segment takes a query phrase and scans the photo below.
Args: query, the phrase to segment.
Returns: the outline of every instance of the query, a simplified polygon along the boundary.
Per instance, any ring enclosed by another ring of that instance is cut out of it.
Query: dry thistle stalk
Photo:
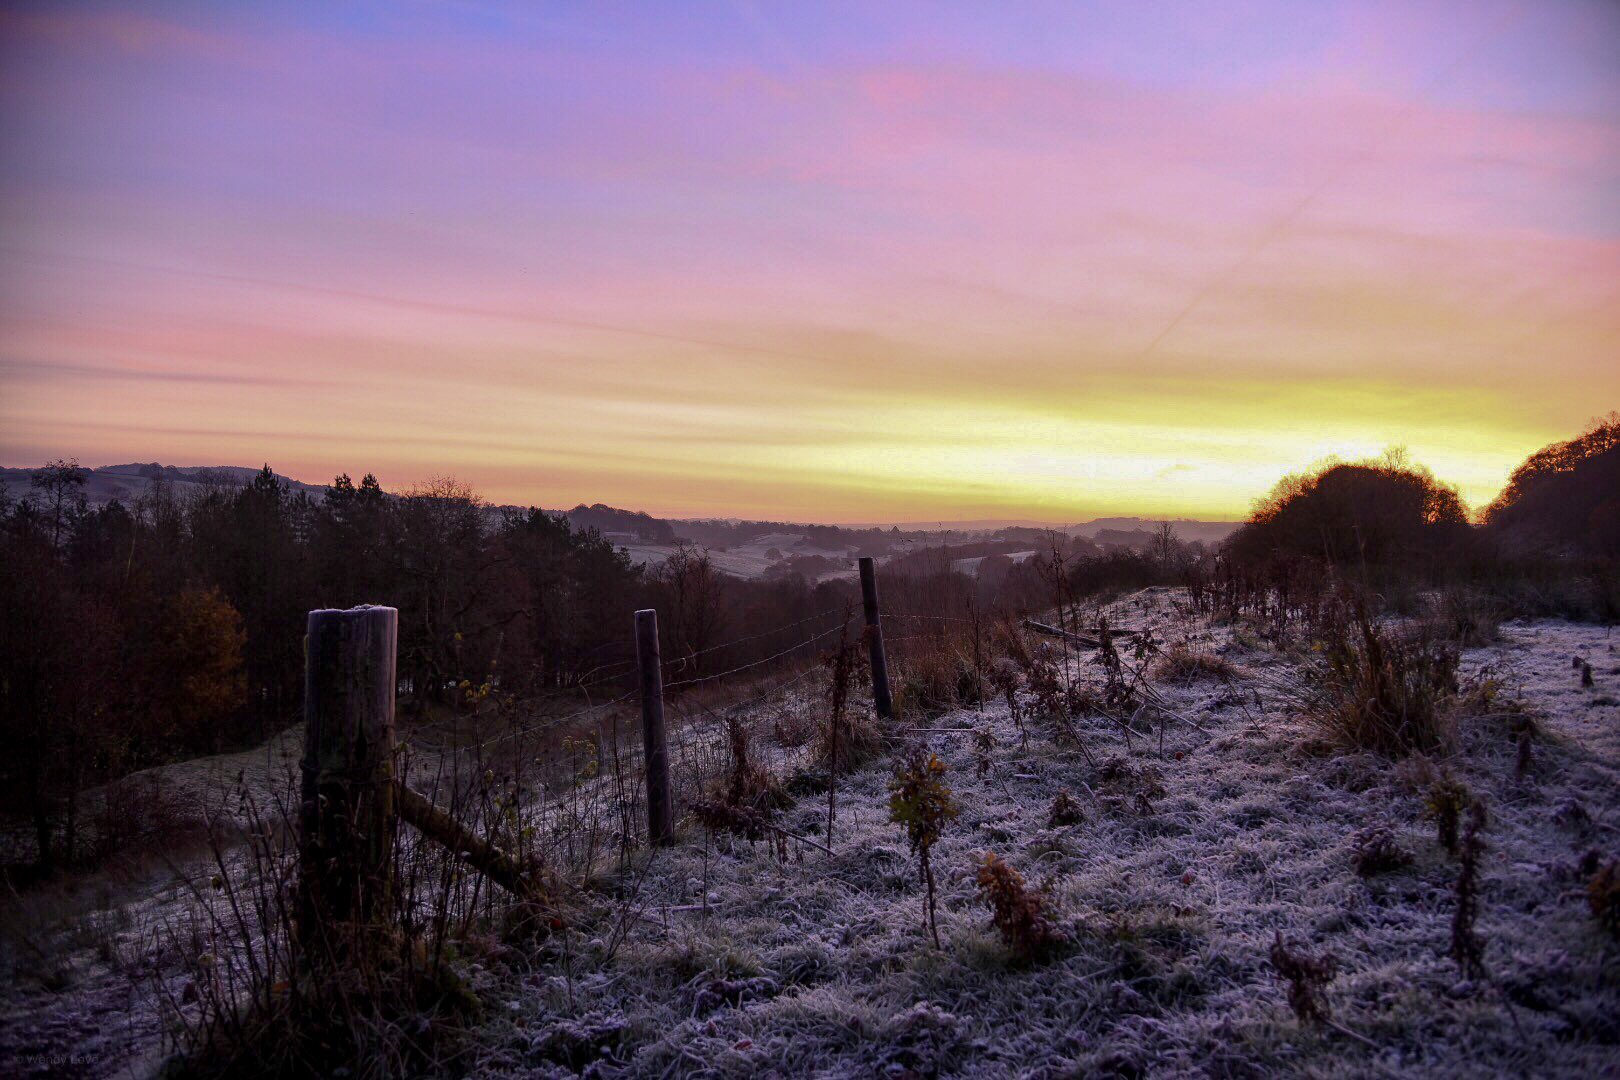
[[[735,717],[726,717],[730,755],[729,767],[724,789],[696,801],[692,811],[710,832],[722,832],[740,836],[752,842],[762,839],[771,829],[772,812],[783,803],[784,797],[777,782],[753,760],[750,737],[744,725]]]
[[[981,727],[975,731],[976,767],[978,776],[982,779],[988,774],[993,764],[992,753],[996,743],[992,730],[987,727]]]
[[[1105,682],[1103,697],[1106,708],[1128,713],[1137,704],[1134,684],[1126,678],[1123,663],[1113,643],[1112,633],[1105,617],[1099,617],[1098,636],[1099,644],[1097,662],[1104,668]]]
[[[891,820],[906,829],[911,851],[919,857],[920,876],[927,892],[927,925],[936,947],[941,947],[937,930],[935,879],[931,864],[931,848],[939,838],[946,823],[958,816],[959,809],[942,778],[948,767],[936,756],[917,745],[898,763],[890,785]]]
[[[1005,656],[997,660],[989,673],[989,682],[994,689],[1002,695],[1007,704],[1010,717],[1018,729],[1022,748],[1028,750],[1028,733],[1024,723],[1023,709],[1017,695],[1019,680],[1019,671],[1015,662]]]
[[[827,843],[829,848],[833,846],[838,768],[840,761],[841,741],[848,743],[849,739],[840,740],[840,734],[854,734],[840,730],[846,727],[845,715],[854,663],[854,651],[848,639],[848,628],[852,612],[846,605],[845,619],[841,629],[837,650],[822,659],[831,674],[827,692],[829,715],[825,738],[825,747],[829,776],[827,818]],[[843,748],[843,752],[847,757],[850,751]]]
[[[1474,928],[1478,913],[1478,896],[1480,885],[1481,863],[1486,844],[1480,835],[1486,824],[1486,809],[1483,800],[1476,800],[1470,808],[1461,843],[1460,867],[1455,887],[1456,906],[1451,929],[1451,954],[1466,978],[1478,978],[1484,975],[1484,941]]]
[[[1426,812],[1436,821],[1438,842],[1450,853],[1455,854],[1457,850],[1458,836],[1462,814],[1469,801],[1469,792],[1466,786],[1446,772],[1431,785],[1425,801]]]

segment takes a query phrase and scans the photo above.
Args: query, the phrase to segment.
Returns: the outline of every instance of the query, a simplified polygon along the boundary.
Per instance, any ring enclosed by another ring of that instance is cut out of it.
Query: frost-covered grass
[[[1587,851],[1620,852],[1620,662],[1608,629],[1557,622],[1503,624],[1499,641],[1463,654],[1464,681],[1491,687],[1473,695],[1449,759],[1390,761],[1325,745],[1286,710],[1291,663],[1240,627],[1212,625],[1177,609],[1175,593],[1152,589],[1113,605],[1115,625],[1153,626],[1167,646],[1210,661],[1148,669],[1167,710],[1146,710],[1130,738],[1103,716],[1076,720],[1085,753],[1051,722],[1031,719],[1027,750],[1003,701],[931,719],[921,737],[945,762],[961,813],[934,847],[941,949],[924,929],[925,893],[903,831],[889,820],[889,769],[907,734],[890,730],[889,752],[839,780],[831,855],[825,852],[828,796],[802,751],[772,745],[771,731],[794,728],[762,718],[755,737],[796,798],[777,822],[809,843],[712,839],[688,822],[673,847],[605,862],[569,927],[536,951],[495,947],[466,960],[469,981],[489,1004],[464,1061],[488,1075],[824,1075],[1393,1075],[1504,1072],[1591,1077],[1620,1060],[1620,945],[1592,920],[1576,866]],[[1424,808],[1430,780],[1444,770],[1490,804],[1480,918],[1487,978],[1465,981],[1449,954],[1457,861],[1440,844]],[[1068,942],[1040,963],[1015,962],[992,925],[974,879],[984,851],[994,851],[1047,893],[1053,920]],[[107,1024],[111,993],[96,1012],[72,985],[52,989],[18,977],[5,996],[21,1010],[0,1023],[0,1058],[74,1047],[77,1029]],[[1337,958],[1337,974],[1325,991],[1333,1026],[1305,1026],[1291,1013],[1268,956],[1277,931],[1294,946]],[[1411,864],[1362,878],[1353,867],[1357,833],[1382,824],[1413,857]],[[1067,788],[1083,820],[1053,827],[1052,800]],[[1533,729],[1528,773],[1517,776],[1520,731]],[[1101,671],[1076,654],[1073,673],[1100,685]],[[1596,686],[1582,689],[1574,655],[1592,663]],[[978,729],[994,738],[983,776]]]
[[[632,914],[622,941],[600,923],[578,926],[532,969],[514,968],[500,1018],[483,1029],[483,1068],[495,1073],[572,1072],[592,1062],[604,1072],[823,1075],[1128,1073],[1242,1075],[1305,1071],[1326,1075],[1504,1070],[1589,1077],[1615,1061],[1620,1027],[1620,952],[1587,913],[1574,866],[1588,846],[1615,847],[1620,801],[1620,713],[1572,677],[1570,652],[1609,656],[1605,630],[1554,623],[1506,627],[1501,644],[1467,654],[1471,673],[1487,666],[1538,715],[1543,731],[1530,777],[1514,780],[1516,744],[1497,716],[1462,719],[1463,749],[1445,765],[1492,805],[1481,919],[1489,979],[1465,982],[1448,954],[1456,865],[1423,815],[1422,769],[1314,745],[1288,714],[1239,700],[1285,667],[1277,655],[1233,645],[1231,632],[1174,615],[1163,593],[1122,604],[1120,621],[1154,620],[1164,637],[1233,663],[1232,680],[1169,678],[1157,685],[1171,707],[1205,731],[1171,718],[1160,754],[1156,729],[1127,750],[1118,727],[1100,719],[1080,724],[1091,755],[1158,769],[1165,792],[1145,807],[1041,723],[1025,752],[1003,705],[949,714],[929,726],[989,728],[997,744],[982,780],[972,733],[932,734],[963,812],[936,846],[942,949],[933,949],[924,927],[924,894],[902,832],[888,820],[887,760],[843,780],[833,856],[804,846],[787,854],[687,831],[678,845],[612,880]],[[1049,892],[1071,944],[1046,963],[1017,965],[996,936],[972,881],[978,859],[992,849]],[[1288,1009],[1267,957],[1275,932],[1338,958],[1340,972],[1326,991],[1336,1027],[1304,1028]],[[1352,837],[1370,823],[1387,823],[1416,856],[1411,866],[1364,880],[1352,868]],[[789,831],[822,839],[825,800],[808,795],[782,818]],[[1075,792],[1086,820],[1050,828],[1049,803],[1062,787]]]

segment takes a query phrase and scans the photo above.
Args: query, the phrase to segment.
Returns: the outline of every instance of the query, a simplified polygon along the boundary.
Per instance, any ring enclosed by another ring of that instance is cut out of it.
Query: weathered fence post
[[[858,560],[866,630],[865,634],[868,643],[874,703],[878,717],[884,720],[893,719],[893,707],[881,627],[874,558],[862,557]]]
[[[361,945],[364,934],[355,932],[375,923],[389,900],[396,807],[393,765],[398,611],[394,608],[366,606],[343,610],[315,610],[308,614],[306,642],[305,730],[299,839],[298,933],[305,953],[322,941],[339,958]]]
[[[636,650],[639,669],[645,769],[648,801],[649,842],[656,845],[667,844],[673,839],[672,811],[667,738],[664,716],[660,645],[656,610],[646,609],[635,612]]]

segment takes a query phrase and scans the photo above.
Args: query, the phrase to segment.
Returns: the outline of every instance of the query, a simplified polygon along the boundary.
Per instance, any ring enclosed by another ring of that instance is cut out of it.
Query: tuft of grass
[[[1188,683],[1203,679],[1213,679],[1225,683],[1239,677],[1239,669],[1228,660],[1212,653],[1192,650],[1183,643],[1172,646],[1162,654],[1155,665],[1155,674],[1162,679]]]
[[[1318,621],[1318,638],[1311,656],[1303,666],[1297,703],[1300,713],[1327,736],[1344,745],[1394,758],[1442,750],[1452,742],[1453,728],[1449,706],[1456,699],[1458,657],[1455,650],[1422,631],[1402,633],[1376,625],[1363,602],[1358,598],[1334,606]]]
[[[920,648],[908,656],[900,673],[899,688],[896,697],[896,707],[900,715],[925,719],[933,719],[960,707],[977,703],[984,687],[972,661],[959,653],[951,642],[939,639],[929,647]]]
[[[800,710],[785,707],[778,710],[772,721],[772,736],[780,746],[790,749],[796,749],[809,743],[816,734],[816,727],[810,716]]]
[[[1099,785],[1112,796],[1129,801],[1136,812],[1145,816],[1153,811],[1155,800],[1164,797],[1167,793],[1160,768],[1152,764],[1138,765],[1121,755],[1117,755],[1104,761],[1098,768]]]

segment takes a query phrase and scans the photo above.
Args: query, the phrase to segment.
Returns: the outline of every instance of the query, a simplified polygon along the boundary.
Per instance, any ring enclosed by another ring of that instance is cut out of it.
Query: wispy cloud
[[[659,510],[852,518],[1115,511],[1237,513],[1278,475],[1316,458],[1403,444],[1483,501],[1520,456],[1620,401],[1620,63],[1620,20],[1595,5],[1262,4],[1244,21],[1192,5],[1166,20],[1134,4],[1031,7],[1019,17],[973,4],[854,6],[824,13],[750,6],[529,14],[502,6],[390,10],[362,23],[337,12],[103,4],[7,13],[0,93],[0,215],[0,455],[263,460],[310,475],[368,468],[403,479],[452,468],[505,499],[558,503],[600,498]]]

